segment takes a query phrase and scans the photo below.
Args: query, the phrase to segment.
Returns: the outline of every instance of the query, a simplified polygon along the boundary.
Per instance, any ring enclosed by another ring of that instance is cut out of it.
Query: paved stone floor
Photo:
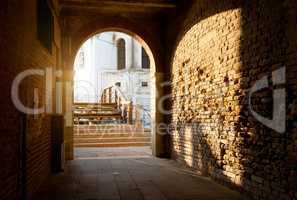
[[[74,155],[75,159],[91,159],[114,158],[123,158],[144,157],[150,157],[152,153],[151,147],[120,147],[116,148],[112,147],[113,148],[75,148],[74,151]]]
[[[141,149],[135,150],[134,156],[132,156],[131,149],[120,148],[116,149],[106,149],[92,150],[97,153],[102,152],[108,152],[103,156],[98,156],[91,158],[87,152],[87,149],[83,150],[77,150],[76,155],[78,159],[67,163],[64,173],[50,177],[47,183],[41,189],[36,199],[41,200],[140,200],[239,200],[243,199],[239,194],[215,183],[207,178],[196,176],[184,169],[171,160],[155,158],[146,154],[147,149],[143,149],[144,151],[139,155]],[[130,152],[129,156],[125,158],[123,152]]]

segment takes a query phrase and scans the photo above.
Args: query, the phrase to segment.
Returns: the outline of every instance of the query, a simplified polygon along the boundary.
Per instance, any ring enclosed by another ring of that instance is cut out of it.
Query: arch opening
[[[151,154],[152,138],[151,128],[152,124],[152,108],[151,103],[155,98],[155,86],[152,81],[155,71],[154,60],[153,55],[147,44],[139,37],[135,34],[127,34],[127,31],[123,32],[119,32],[114,30],[104,30],[93,34],[85,40],[77,51],[74,61],[74,77],[73,81],[74,85],[73,97],[74,109],[73,119],[74,129],[74,148],[87,147],[125,146],[140,147],[147,147],[143,153],[147,153]],[[95,127],[97,135],[107,128],[120,133],[123,132],[130,133],[128,138],[117,138],[117,141],[109,137],[108,133],[105,139],[100,141],[100,138],[93,138],[95,142],[86,144],[82,143],[79,137],[82,133],[86,134],[88,128]],[[84,93],[87,91],[94,94],[88,94],[85,98]],[[77,151],[75,150],[75,157],[77,157]],[[80,85],[86,83],[88,85]]]

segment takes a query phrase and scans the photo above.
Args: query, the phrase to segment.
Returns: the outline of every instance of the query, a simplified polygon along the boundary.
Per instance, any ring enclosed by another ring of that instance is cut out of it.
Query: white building
[[[145,110],[150,111],[150,65],[149,58],[139,42],[138,42],[132,37],[126,34],[118,32],[104,32],[91,38],[84,43],[78,53],[75,61],[74,90],[74,102],[85,102],[92,103],[99,102],[103,88],[113,85],[118,85],[126,96],[131,100],[132,100],[134,105],[140,105]],[[147,120],[147,116],[143,116],[143,120]]]

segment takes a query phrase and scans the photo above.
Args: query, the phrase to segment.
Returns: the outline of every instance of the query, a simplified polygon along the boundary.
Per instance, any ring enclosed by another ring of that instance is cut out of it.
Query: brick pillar
[[[64,73],[64,81],[65,87],[64,94],[63,105],[63,110],[65,119],[64,132],[65,155],[65,160],[73,160],[74,157],[73,154],[73,114],[72,110],[73,102],[72,95],[73,97],[73,89],[72,85],[73,81],[73,70],[65,70]]]
[[[162,157],[165,156],[166,152],[166,148],[165,141],[166,143],[164,132],[163,132],[159,129],[159,125],[164,122],[164,120],[163,115],[161,111],[158,107],[158,104],[160,100],[164,93],[163,88],[161,84],[165,81],[166,74],[164,73],[154,73],[154,74],[151,78],[152,83],[151,86],[151,125],[152,145],[152,152],[154,156]]]

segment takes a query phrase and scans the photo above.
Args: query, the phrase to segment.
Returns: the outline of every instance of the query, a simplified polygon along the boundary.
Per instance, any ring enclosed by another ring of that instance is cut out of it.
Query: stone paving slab
[[[151,147],[114,147],[110,148],[75,148],[74,151],[74,155],[75,159],[91,159],[89,158],[97,159],[118,158],[128,158],[126,157],[134,158],[145,157],[149,157],[152,155],[151,151],[152,153]]]
[[[121,151],[120,157],[113,158],[89,159],[81,159],[68,162],[66,166],[65,172],[58,175],[52,176],[40,191],[36,199],[41,200],[63,200],[141,200],[232,200],[240,200],[244,199],[239,193],[230,190],[214,182],[207,178],[194,175],[190,173],[171,160],[155,158],[151,156],[147,157],[137,156],[134,158],[128,157],[126,158],[122,157],[123,153]],[[111,150],[105,149],[106,153]],[[115,154],[117,150],[112,150]]]

